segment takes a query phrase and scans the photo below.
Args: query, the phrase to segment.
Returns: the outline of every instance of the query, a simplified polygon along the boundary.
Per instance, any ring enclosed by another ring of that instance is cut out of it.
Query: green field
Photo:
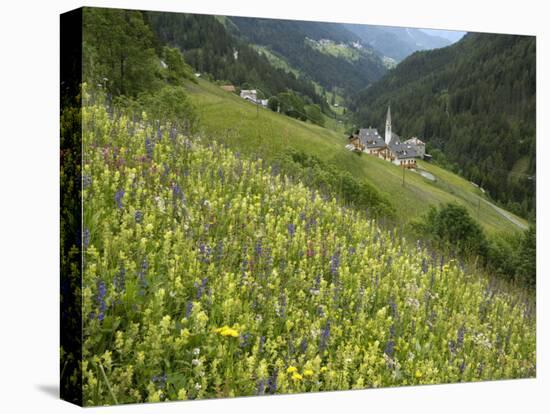
[[[310,39],[306,39],[306,44],[315,49],[325,54],[336,57],[343,58],[351,62],[357,61],[361,56],[365,52],[361,52],[361,51],[351,46],[331,41],[326,41],[323,43]]]
[[[480,198],[486,198],[482,192],[466,180],[448,171],[429,163],[419,162],[420,166],[438,178],[435,183],[411,171],[405,171],[405,185],[403,186],[403,171],[393,164],[364,154],[359,156],[345,149],[347,139],[345,135],[326,128],[307,123],[254,106],[235,95],[225,92],[215,85],[205,80],[199,80],[198,84],[188,84],[187,88],[198,111],[204,135],[217,140],[221,140],[232,148],[248,154],[257,154],[269,161],[289,147],[306,152],[366,180],[390,200],[396,210],[399,220],[405,225],[427,212],[429,206],[454,201],[465,206],[473,217],[490,233],[510,233],[521,229],[487,203],[480,202]],[[527,224],[524,220],[511,214],[517,221]]]
[[[264,55],[275,68],[281,69],[288,73],[291,73],[298,77],[302,76],[302,73],[297,69],[292,67],[284,58],[277,54],[273,52],[268,48],[264,46],[258,45],[252,45],[252,47],[260,53]]]
[[[358,389],[406,385],[435,384],[535,377],[536,371],[536,337],[534,308],[519,288],[497,289],[486,275],[466,272],[460,261],[433,256],[429,250],[410,244],[394,231],[379,228],[377,222],[352,209],[345,209],[340,203],[272,171],[262,160],[251,159],[219,145],[214,139],[180,134],[172,125],[146,121],[136,122],[123,113],[112,116],[104,106],[86,104],[82,109],[83,155],[82,334],[81,369],[67,374],[80,383],[84,406]]]
[[[274,67],[281,69],[298,77],[304,77],[303,73],[299,70],[291,66],[288,61],[265,46],[257,45],[253,45],[254,49],[255,49],[266,57]],[[343,134],[347,127],[343,122],[341,123],[334,117],[343,115],[343,111],[344,97],[337,91],[335,97],[335,101],[340,106],[336,107],[331,105],[331,110],[334,112],[335,116],[329,116],[323,113],[323,117],[325,122],[325,127]],[[317,94],[321,95],[325,89],[318,83],[312,80]],[[327,92],[327,101],[330,105],[330,99],[332,96],[332,92]]]

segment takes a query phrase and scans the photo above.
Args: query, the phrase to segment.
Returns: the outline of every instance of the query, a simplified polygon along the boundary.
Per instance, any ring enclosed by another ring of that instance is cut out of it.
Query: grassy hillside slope
[[[361,178],[366,180],[388,198],[395,208],[400,221],[404,224],[418,218],[428,210],[429,206],[451,201],[455,201],[465,206],[473,217],[489,232],[513,232],[521,229],[487,203],[478,200],[486,197],[482,192],[466,180],[450,172],[428,163],[420,162],[421,167],[436,176],[437,180],[433,182],[411,171],[405,171],[405,186],[402,186],[403,171],[397,166],[364,154],[359,156],[345,149],[346,137],[331,130],[290,118],[255,106],[207,81],[201,79],[198,84],[188,84],[187,89],[197,109],[206,134],[221,140],[233,148],[248,154],[257,154],[270,161],[289,147],[309,153],[352,173]],[[526,223],[523,219],[513,216],[521,223]]]
[[[280,175],[276,175],[262,162],[239,155],[206,138],[187,137],[172,127],[110,114],[101,106],[84,106],[83,113],[83,337],[82,385],[84,405],[97,405],[353,389],[389,386],[532,377],[536,374],[534,310],[516,290],[501,293],[484,275],[466,274],[455,260],[446,262],[420,247],[409,244],[392,232],[381,230],[375,222]]]

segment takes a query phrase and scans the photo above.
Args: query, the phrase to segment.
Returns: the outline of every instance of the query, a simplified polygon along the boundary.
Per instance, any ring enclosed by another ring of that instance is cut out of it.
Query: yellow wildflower
[[[226,325],[224,327],[218,328],[214,330],[215,333],[219,333],[220,335],[225,336],[237,337],[239,336],[239,332],[237,330]]]
[[[308,369],[304,370],[304,371],[303,375],[307,377],[313,376],[314,373],[313,370],[309,369]]]
[[[327,371],[329,369],[326,367],[321,367],[320,372],[322,372],[322,373]]]
[[[299,381],[303,379],[302,375],[298,374],[300,373],[295,372],[294,374],[293,372],[292,379],[293,379],[297,381]]]
[[[419,379],[420,378],[422,377],[422,373],[418,370],[416,370],[415,375],[415,377]]]
[[[295,373],[297,372],[297,368],[294,366],[289,366],[287,369],[287,373]]]

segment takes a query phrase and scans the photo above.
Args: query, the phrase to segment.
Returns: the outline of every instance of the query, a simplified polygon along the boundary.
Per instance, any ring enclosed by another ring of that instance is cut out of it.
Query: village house
[[[259,104],[265,107],[267,107],[268,101],[267,99],[258,99],[257,96],[257,90],[253,89],[251,90],[241,90],[240,95],[240,97],[251,102],[255,104]]]
[[[229,92],[236,92],[236,89],[234,85],[229,84],[227,85],[222,85],[221,88],[226,91]]]
[[[383,137],[379,134],[376,128],[369,127],[360,129],[357,134],[352,134],[349,138],[349,144],[345,147],[353,151],[363,152],[383,159],[405,168],[416,168],[416,159],[425,157],[425,143],[415,137],[403,142],[398,135],[392,132],[391,114],[390,107],[388,107],[386,122],[385,136]]]

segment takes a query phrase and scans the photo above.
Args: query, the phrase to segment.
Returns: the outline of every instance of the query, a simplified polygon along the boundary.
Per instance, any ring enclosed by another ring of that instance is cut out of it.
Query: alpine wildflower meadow
[[[514,290],[497,289],[485,275],[468,272],[455,260],[438,257],[421,245],[410,244],[395,231],[381,229],[375,220],[274,170],[261,159],[246,158],[203,136],[187,134],[144,114],[138,117],[107,109],[102,105],[88,103],[82,107],[83,153],[83,264],[82,297],[83,335],[82,380],[85,406],[334,390],[532,377],[535,373],[535,317],[532,305]]]

